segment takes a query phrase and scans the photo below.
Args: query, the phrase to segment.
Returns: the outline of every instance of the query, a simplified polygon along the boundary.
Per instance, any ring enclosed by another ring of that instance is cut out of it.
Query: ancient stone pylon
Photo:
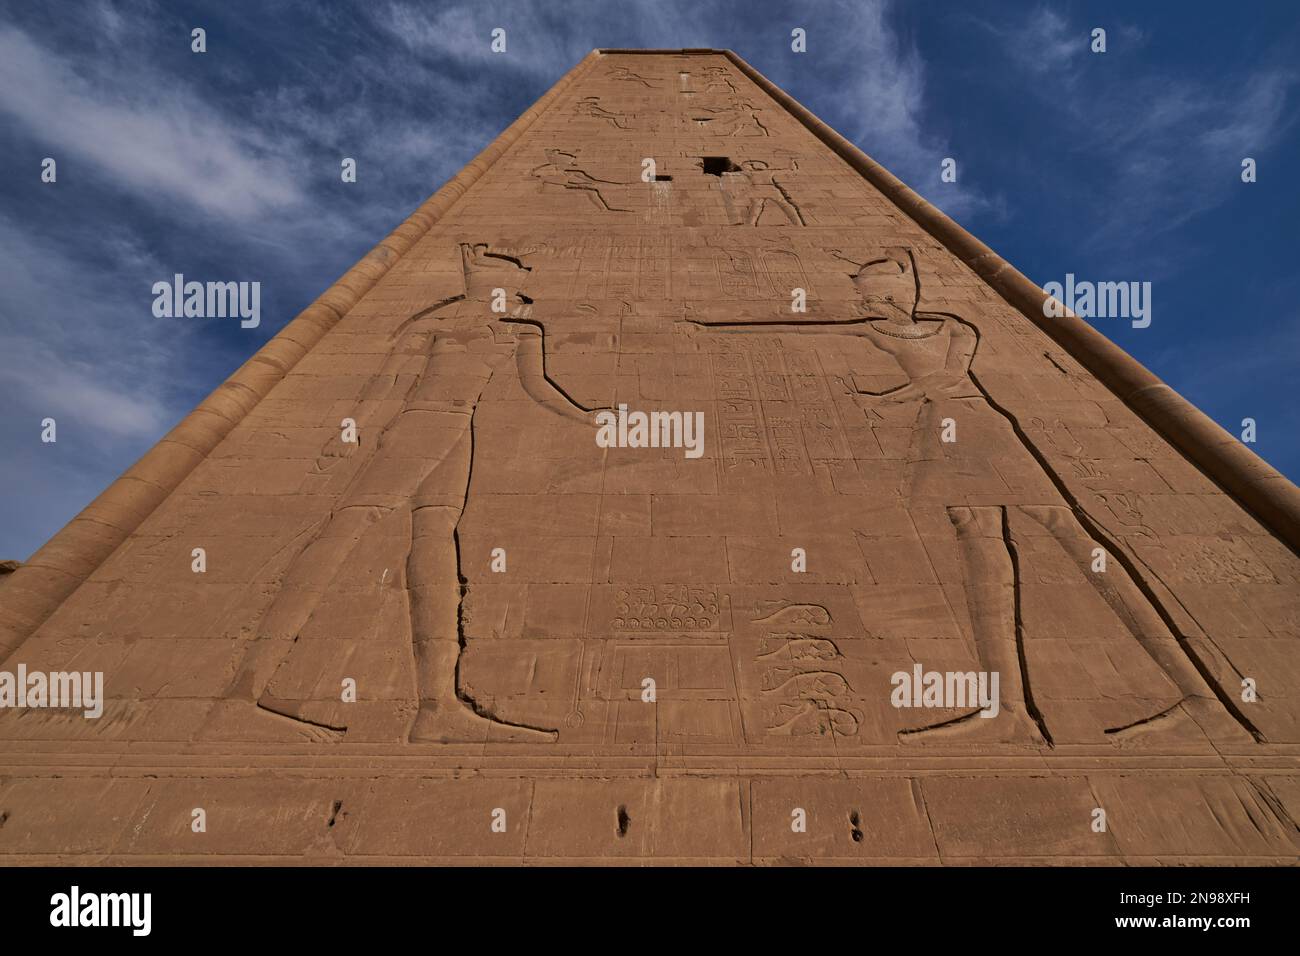
[[[323,836],[266,825],[285,809],[328,805],[333,851],[371,856],[476,855],[479,837],[396,843],[386,812],[428,799],[445,818],[505,798],[465,780],[410,791],[411,754],[431,778],[488,768],[527,811],[530,854],[760,858],[813,853],[788,841],[790,799],[853,823],[816,853],[856,855],[859,843],[900,858],[1106,856],[1283,858],[1294,854],[1298,721],[1300,491],[1079,318],[1047,318],[1044,292],[728,50],[594,51],[0,587],[0,639],[6,672],[102,672],[107,700],[98,719],[67,708],[0,710],[0,737],[13,753],[0,810],[121,802],[86,842],[100,855],[204,853],[154,825],[172,791],[149,784],[159,763],[241,808],[228,853],[268,857],[317,852]],[[1159,798],[1198,836],[1190,849],[1150,830],[1089,831],[1092,810]],[[1036,801],[1051,809],[1040,829],[995,824],[1000,808]],[[20,846],[0,853],[69,852],[57,819]],[[981,779],[959,785],[923,761],[955,753]],[[587,800],[616,825],[588,832],[563,813]],[[239,781],[252,765],[293,768],[296,783]],[[74,756],[90,769],[70,782],[42,770]],[[655,781],[664,760],[711,780]],[[113,776],[94,755],[117,754],[142,780]],[[860,802],[893,808],[888,835]],[[374,781],[362,787],[344,771],[354,759]],[[360,823],[335,828],[340,800]]]

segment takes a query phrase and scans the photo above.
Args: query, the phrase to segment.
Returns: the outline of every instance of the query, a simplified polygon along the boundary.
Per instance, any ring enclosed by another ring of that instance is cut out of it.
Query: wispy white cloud
[[[1089,52],[1090,30],[1072,25],[1059,11],[1046,7],[1040,7],[1027,14],[1017,14],[1010,25],[996,30],[1005,40],[1008,48],[1023,66],[1035,73],[1068,74],[1068,66]]]
[[[5,361],[0,366],[0,384],[13,417],[50,417],[76,423],[91,441],[104,445],[122,437],[153,438],[184,411],[175,404],[175,377],[190,368],[177,357],[187,349],[192,328],[176,322],[165,326],[151,315],[148,285],[123,283],[120,278],[163,274],[161,265],[131,234],[124,231],[96,233],[94,259],[81,253],[76,245],[64,246],[34,236],[8,219],[0,218],[0,261],[6,262],[6,281],[0,289],[0,327],[5,343]]]
[[[54,352],[46,344],[27,336],[10,336],[5,338],[9,363],[0,368],[0,382],[9,394],[22,394],[27,405],[43,417],[53,417],[57,420],[74,419],[91,430],[87,433],[110,440],[121,437],[156,437],[173,417],[154,396],[132,394],[122,388],[122,382],[105,380],[101,363]]]
[[[1080,237],[1093,246],[1110,245],[1122,254],[1228,201],[1239,186],[1240,160],[1272,149],[1295,120],[1290,101],[1298,79],[1295,68],[1265,61],[1231,75],[1186,71],[1132,55],[1148,41],[1144,30],[1121,22],[1110,27],[1106,54],[1090,53],[1091,24],[1042,7],[1029,16],[1015,16],[1002,23],[972,20],[999,41],[1007,63],[1021,75],[1026,91],[1058,115],[1061,147],[1086,156],[1096,175],[1087,185],[1095,194],[1095,208],[1118,210],[1121,215],[1099,217],[1096,225]]]
[[[962,159],[941,130],[927,123],[926,96],[927,68],[922,56],[889,25],[893,4],[885,1],[864,3],[841,0],[834,5],[833,19],[841,28],[832,33],[819,34],[813,39],[821,62],[837,65],[836,99],[829,102],[836,112],[822,117],[950,215],[960,219],[981,213],[999,216],[1006,210],[1003,198],[966,184],[960,173]],[[941,180],[941,164],[946,157],[958,160],[958,182],[946,183]]]
[[[5,264],[0,290],[0,399],[6,412],[0,419],[0,484],[6,491],[0,506],[0,557],[24,559],[119,474],[184,413],[191,400],[178,395],[177,383],[193,378],[198,371],[190,344],[191,328],[177,322],[165,327],[150,315],[147,285],[131,283],[131,276],[155,273],[158,267],[147,248],[123,228],[95,227],[89,242],[60,243],[0,215],[0,258]],[[56,420],[57,442],[49,445],[40,440],[45,417]]]
[[[537,31],[530,31],[525,21],[532,21],[535,14],[526,7],[521,7],[505,21],[509,24],[505,39],[509,56],[498,55],[490,49],[491,31],[499,26],[470,6],[444,6],[440,8],[401,2],[375,5],[375,21],[396,43],[430,61],[463,65],[486,65],[490,63],[494,68],[516,70],[544,70],[549,66],[547,45],[537,45]]]
[[[67,155],[95,167],[111,180],[145,198],[170,202],[180,198],[209,214],[227,218],[252,218],[302,203],[304,195],[289,165],[275,155],[271,145],[254,127],[231,121],[177,77],[164,77],[143,66],[114,61],[111,84],[99,77],[79,73],[71,59],[43,46],[17,28],[0,26],[0,109],[22,125],[58,159]],[[64,161],[64,175],[72,175],[71,164]]]

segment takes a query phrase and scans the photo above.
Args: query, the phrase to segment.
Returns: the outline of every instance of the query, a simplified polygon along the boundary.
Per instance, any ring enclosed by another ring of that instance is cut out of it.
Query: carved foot
[[[557,739],[559,732],[515,725],[479,715],[457,699],[449,703],[422,701],[409,737],[412,742],[477,743],[486,741],[490,735],[495,741],[550,743]]]

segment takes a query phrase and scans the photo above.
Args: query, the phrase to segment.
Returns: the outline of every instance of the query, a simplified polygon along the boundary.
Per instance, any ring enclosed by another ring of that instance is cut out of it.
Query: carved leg
[[[1039,745],[1049,742],[1044,727],[1032,717],[1033,708],[1024,685],[1016,613],[1016,572],[1004,531],[1004,513],[1001,507],[973,507],[957,506],[946,509],[954,526],[965,583],[964,587],[978,659],[984,671],[999,673],[1001,705],[997,717],[985,718],[977,710],[951,721],[903,733],[905,738],[965,737],[990,734],[1018,742]]]
[[[461,625],[462,582],[456,529],[465,505],[473,451],[472,410],[444,414],[446,424],[460,418],[459,427],[445,425],[434,432],[450,444],[419,489],[412,513],[412,544],[407,566],[411,625],[420,707],[410,734],[412,741],[479,742],[486,740],[490,730],[495,739],[547,742],[555,740],[556,732],[519,726],[496,719],[459,693],[459,665],[463,644]]]
[[[1117,557],[1108,548],[1109,562],[1106,573],[1092,573],[1093,549],[1102,546],[1085,528],[1071,509],[1063,506],[1021,506],[1019,510],[1043,527],[1083,571],[1083,575],[1107,603],[1118,618],[1184,697],[1179,707],[1164,713],[1155,713],[1118,733],[1126,736],[1162,730],[1184,710],[1212,739],[1248,743],[1251,737],[1226,709],[1179,643],[1157,611]]]
[[[316,741],[338,740],[342,735],[342,729],[325,727],[298,718],[291,709],[265,698],[268,686],[295,646],[298,637],[340,565],[354,549],[364,533],[392,508],[358,504],[341,508],[329,520],[319,534],[294,560],[275,598],[246,649],[225,699],[215,706],[205,735],[218,739],[293,740],[304,738]]]

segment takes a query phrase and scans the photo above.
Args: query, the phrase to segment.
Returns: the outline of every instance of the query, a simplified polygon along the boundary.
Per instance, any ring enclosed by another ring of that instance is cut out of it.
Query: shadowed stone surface
[[[607,54],[590,57],[481,174],[6,660],[4,670],[104,672],[104,716],[36,709],[0,711],[0,857],[12,862],[87,861],[650,861],[951,863],[1294,862],[1300,801],[1300,565],[1291,549],[722,54]],[[598,415],[620,407],[703,415],[703,450],[598,446]],[[998,672],[1001,709],[893,707],[891,675],[924,672]],[[205,809],[207,832],[192,832],[193,809]],[[341,440],[343,420],[354,420],[359,442]]]

